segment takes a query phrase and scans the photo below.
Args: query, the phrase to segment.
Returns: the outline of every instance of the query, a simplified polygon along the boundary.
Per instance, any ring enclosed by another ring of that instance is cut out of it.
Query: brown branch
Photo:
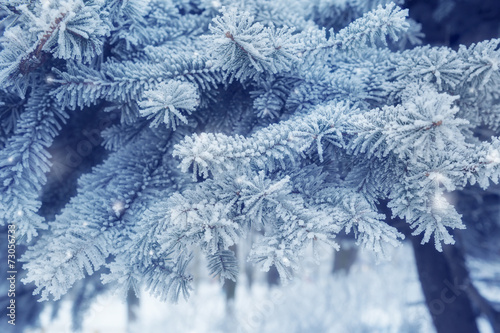
[[[230,39],[242,50],[246,53],[249,54],[247,50],[244,49],[241,45],[236,42],[232,34],[231,34],[228,30],[225,34],[226,37]],[[250,57],[252,56],[250,55],[249,55]]]
[[[440,120],[436,122],[432,122],[432,125],[424,128],[422,129],[429,130],[435,127],[441,126],[443,122],[444,121]]]
[[[48,40],[50,38],[61,22],[67,14],[65,13],[61,13],[51,25],[49,29],[42,37],[39,42],[39,44],[37,48],[36,49],[35,54],[38,55],[42,50],[44,46]]]
[[[38,44],[35,49],[23,57],[20,62],[19,67],[20,72],[24,75],[37,68],[43,63],[45,59],[44,55],[43,48],[49,39],[56,30],[61,22],[68,13],[61,13],[50,26],[50,27],[38,42]],[[38,60],[35,64],[31,60]]]

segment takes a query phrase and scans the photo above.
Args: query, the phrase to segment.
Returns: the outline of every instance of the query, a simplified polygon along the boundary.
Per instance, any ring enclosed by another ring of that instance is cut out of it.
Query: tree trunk
[[[225,279],[224,283],[223,288],[226,298],[226,310],[228,315],[232,315],[234,304],[236,288],[236,283],[238,282],[229,279]],[[234,251],[236,257],[238,254],[238,249],[236,245],[230,246],[230,250]]]
[[[358,251],[358,246],[348,246],[350,247],[345,246],[340,248],[340,250],[334,253],[334,260],[333,264],[332,273],[335,274],[340,272],[349,273],[350,269],[356,260]]]
[[[135,292],[132,288],[128,290],[127,297],[127,333],[132,333],[137,332],[137,328],[136,325],[138,321],[138,314],[140,302],[138,297],[136,296]]]
[[[226,302],[226,313],[224,325],[224,331],[232,332],[236,330],[237,323],[235,309],[235,301],[237,282],[239,280],[234,281],[230,279],[225,279],[224,281],[223,290],[225,294]],[[229,248],[235,253],[236,257],[238,257],[238,248],[235,244]]]
[[[454,251],[450,246],[443,246],[445,253],[438,252],[432,243],[421,245],[418,237],[414,237],[410,236],[414,251],[419,277],[428,308],[431,315],[435,328],[438,333],[479,333],[476,322],[476,315],[474,311],[466,289],[468,285],[468,274],[458,274],[450,264],[463,266],[466,273],[464,256],[458,251]]]
[[[279,285],[280,283],[280,278],[279,273],[275,266],[271,266],[269,270],[266,274],[266,279],[269,287],[270,286]]]
[[[457,245],[444,248],[444,254],[448,261],[452,270],[473,304],[485,315],[488,320],[489,320],[494,332],[500,332],[500,312],[495,309],[489,301],[482,296],[474,285],[469,275],[469,271],[466,265],[463,245],[460,231],[456,231],[454,235]]]

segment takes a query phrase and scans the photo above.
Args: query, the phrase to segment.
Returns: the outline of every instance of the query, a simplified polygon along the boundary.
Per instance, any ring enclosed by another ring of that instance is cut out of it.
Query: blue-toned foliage
[[[339,233],[353,236],[359,245],[385,257],[389,246],[398,246],[405,235],[390,220],[396,216],[406,221],[424,244],[433,239],[436,249],[455,242],[451,230],[465,227],[448,194],[478,183],[483,190],[500,178],[500,40],[494,39],[458,48],[419,46],[423,34],[397,1],[311,1],[263,0],[237,1],[129,0],[56,0],[52,1],[0,1],[3,16],[0,61],[0,226],[13,222],[30,247],[24,255],[25,283],[33,283],[42,300],[58,299],[85,277],[103,271],[102,280],[124,291],[144,287],[162,300],[188,297],[191,287],[190,261],[196,255],[205,255],[210,275],[235,280],[238,274],[237,246],[247,236],[253,243],[247,258],[266,270],[275,265],[283,281],[290,279],[308,248],[322,242],[337,250]],[[55,172],[59,147],[71,148],[67,133],[58,136],[70,116],[89,113],[117,115],[116,121],[91,130],[80,124],[85,137],[65,159],[73,173],[81,170],[78,161],[89,157],[97,165],[80,176],[76,186],[69,176],[59,179],[71,194],[56,217],[47,221],[41,212],[41,196],[54,186],[46,186],[47,176]],[[99,144],[109,151],[104,155],[96,153]],[[385,215],[383,206],[389,207],[392,216]],[[488,136],[478,138],[488,128]]]

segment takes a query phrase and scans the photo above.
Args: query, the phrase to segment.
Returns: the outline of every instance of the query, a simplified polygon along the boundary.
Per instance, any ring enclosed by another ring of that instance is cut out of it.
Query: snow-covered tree
[[[308,247],[323,243],[339,250],[338,235],[349,234],[363,247],[383,258],[408,235],[423,244],[431,242],[437,251],[455,242],[454,231],[466,227],[450,195],[472,187],[479,196],[500,178],[500,95],[500,38],[457,48],[420,46],[423,35],[400,1],[254,0],[243,1],[131,0],[0,1],[3,19],[0,58],[0,226],[15,225],[20,241],[29,246],[23,257],[24,283],[33,283],[41,300],[58,299],[87,277],[102,273],[102,282],[126,292],[144,287],[161,300],[188,297],[193,281],[189,266],[195,254],[206,257],[211,275],[235,281],[239,268],[234,249],[246,238],[253,244],[247,258],[267,272],[274,265],[284,283],[292,277]],[[82,167],[85,158],[91,161],[92,169]],[[59,190],[67,194],[63,199],[54,194]],[[85,122],[91,116],[103,121]]]

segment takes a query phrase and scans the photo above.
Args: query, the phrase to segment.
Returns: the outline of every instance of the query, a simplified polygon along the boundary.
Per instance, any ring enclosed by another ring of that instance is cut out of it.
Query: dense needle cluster
[[[307,248],[323,242],[337,249],[336,236],[341,233],[353,234],[358,244],[384,256],[387,246],[397,246],[404,237],[381,207],[389,207],[392,216],[405,220],[424,244],[432,239],[437,249],[455,242],[449,230],[465,227],[448,194],[472,183],[487,188],[491,182],[497,183],[500,175],[499,107],[500,75],[500,40],[489,40],[455,50],[443,47],[420,46],[420,26],[392,1],[327,1],[253,0],[249,1],[167,0],[20,0],[0,2],[3,16],[0,61],[0,225],[14,221],[29,248],[23,257],[26,283],[33,282],[42,299],[59,298],[86,276],[103,270],[102,281],[127,289],[143,286],[162,299],[177,299],[180,294],[187,297],[193,280],[188,266],[194,255],[205,255],[211,275],[234,280],[239,272],[235,248],[245,239],[253,244],[247,258],[267,270],[274,264],[283,280],[291,278]],[[42,196],[55,187],[46,186],[55,162],[48,150],[71,120],[80,112],[118,115],[100,134],[107,152],[103,161],[81,176],[73,196],[52,219],[40,213]],[[479,127],[491,130],[488,138],[476,136]]]

